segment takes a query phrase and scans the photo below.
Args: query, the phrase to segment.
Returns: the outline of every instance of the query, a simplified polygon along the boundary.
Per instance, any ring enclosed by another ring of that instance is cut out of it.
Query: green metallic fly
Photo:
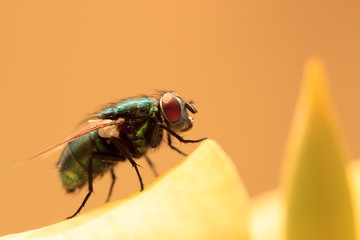
[[[109,171],[112,178],[110,189],[108,194],[107,201],[110,199],[116,178],[114,171],[115,165],[119,162],[128,160],[134,168],[138,177],[140,184],[140,190],[144,190],[144,185],[137,164],[134,159],[145,157],[156,176],[157,175],[150,160],[146,155],[148,148],[157,148],[162,140],[164,130],[167,134],[167,142],[170,148],[183,155],[187,155],[180,150],[172,145],[171,135],[183,143],[195,143],[206,139],[190,140],[183,139],[178,133],[187,131],[191,129],[193,125],[193,119],[188,115],[187,110],[194,114],[197,112],[190,102],[185,101],[180,95],[174,92],[164,91],[155,97],[146,96],[130,98],[110,105],[96,113],[89,121],[92,126],[68,138],[62,142],[45,150],[34,156],[32,158],[64,144],[67,144],[61,155],[57,165],[64,189],[69,193],[81,188],[86,184],[88,185],[88,192],[77,211],[68,218],[74,217],[82,210],[93,191],[93,180],[98,177]]]

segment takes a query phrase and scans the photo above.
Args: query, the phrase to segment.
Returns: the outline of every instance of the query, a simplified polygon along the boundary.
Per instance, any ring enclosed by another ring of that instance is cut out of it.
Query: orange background
[[[302,1],[298,2],[280,1],[167,1],[163,0],[147,1],[51,1],[1,0],[0,5],[0,70],[1,148],[0,187],[1,191],[0,210],[0,235],[31,229],[60,221],[74,212],[85,195],[85,191],[72,195],[66,195],[61,186],[55,166],[59,153],[42,159],[36,159],[15,169],[11,169],[16,163],[49,146],[57,143],[70,134],[81,120],[104,104],[115,99],[133,96],[139,94],[151,94],[154,89],[172,89],[195,101],[197,110],[195,126],[185,137],[193,139],[205,136],[217,140],[235,162],[239,172],[251,196],[275,187],[278,181],[284,149],[300,84],[304,62],[312,55],[317,54],[325,60],[335,99],[352,159],[360,155],[360,126],[359,90],[360,82],[360,5],[348,2],[341,5],[336,1]],[[113,200],[139,189],[136,174],[127,162],[117,168],[118,181],[115,187]],[[164,172],[180,161],[182,157],[164,146],[159,150],[150,155],[160,172]],[[95,184],[95,194],[89,201],[86,210],[104,203],[111,178],[107,175]],[[140,161],[145,182],[151,181],[153,177],[145,162]],[[196,147],[182,144],[181,148],[189,153]]]

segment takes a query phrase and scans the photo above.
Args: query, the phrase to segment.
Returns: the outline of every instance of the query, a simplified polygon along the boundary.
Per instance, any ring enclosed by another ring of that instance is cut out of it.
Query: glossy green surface
[[[162,129],[159,129],[157,123],[160,119],[158,109],[158,99],[147,97],[142,97],[125,100],[101,111],[97,114],[97,118],[115,120],[123,117],[126,121],[119,126],[119,139],[102,138],[98,134],[98,130],[93,131],[69,143],[64,150],[57,165],[59,169],[60,175],[64,187],[69,193],[80,188],[88,182],[88,168],[90,159],[92,159],[92,170],[94,178],[103,174],[118,162],[128,159],[116,146],[116,141],[120,142],[127,154],[131,157],[135,159],[143,156],[149,147],[157,147],[160,142],[162,135]]]

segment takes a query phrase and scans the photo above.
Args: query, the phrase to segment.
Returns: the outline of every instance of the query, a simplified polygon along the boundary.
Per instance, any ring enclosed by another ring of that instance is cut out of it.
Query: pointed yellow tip
[[[303,81],[302,96],[304,101],[311,101],[311,104],[303,104],[306,106],[310,107],[315,104],[325,106],[322,104],[326,104],[331,103],[329,93],[329,89],[326,75],[325,71],[325,67],[322,60],[319,58],[311,58],[306,64],[305,68],[305,72]]]
[[[284,204],[282,200],[280,189],[276,189],[266,192],[252,198],[251,205],[251,232],[252,240],[282,240],[281,235],[281,224],[283,221],[283,212]],[[346,167],[346,169],[349,181],[352,198],[352,202],[354,203],[355,224],[358,238],[360,237],[360,160],[356,161],[351,161]]]
[[[285,236],[289,239],[339,239],[340,235],[345,237],[340,239],[354,239],[354,220],[345,169],[345,163],[348,158],[342,139],[336,113],[333,106],[326,76],[324,64],[319,58],[313,58],[306,63],[303,82],[291,132],[290,140],[285,159],[284,183],[286,187],[286,205]]]

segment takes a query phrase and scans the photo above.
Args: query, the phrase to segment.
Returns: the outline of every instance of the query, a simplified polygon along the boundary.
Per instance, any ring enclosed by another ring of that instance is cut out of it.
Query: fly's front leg
[[[172,149],[176,151],[180,154],[184,156],[187,156],[187,154],[183,152],[174,146],[172,144],[171,136],[169,132],[167,132],[167,136],[168,146]]]
[[[178,139],[180,142],[185,143],[195,143],[200,142],[208,138],[203,138],[195,140],[191,140],[185,139],[173,131],[165,125],[163,123],[159,123],[160,127],[161,127],[165,130],[171,135]]]

